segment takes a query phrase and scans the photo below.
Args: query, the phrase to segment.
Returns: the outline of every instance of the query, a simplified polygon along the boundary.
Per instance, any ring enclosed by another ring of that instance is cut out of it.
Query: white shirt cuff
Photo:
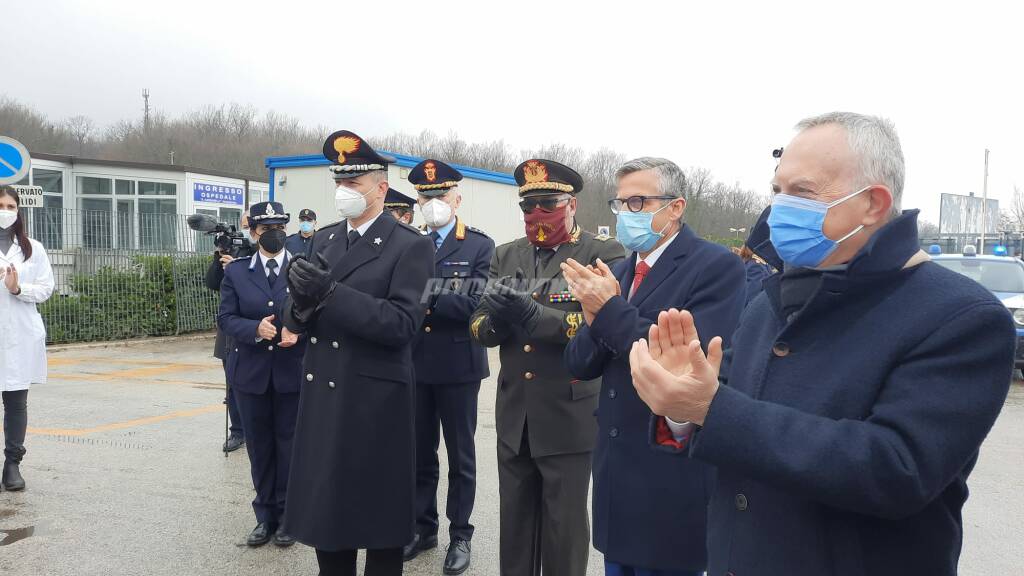
[[[666,416],[665,419],[666,423],[670,430],[675,441],[681,442],[692,434],[695,425],[691,422],[678,423],[674,421]]]

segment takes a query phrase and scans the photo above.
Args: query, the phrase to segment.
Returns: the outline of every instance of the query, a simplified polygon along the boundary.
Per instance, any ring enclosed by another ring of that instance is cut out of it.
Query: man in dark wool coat
[[[343,222],[322,228],[313,238],[309,258],[296,257],[288,270],[290,297],[284,313],[285,329],[308,336],[285,519],[286,531],[298,541],[315,548],[322,576],[355,575],[357,549],[367,549],[366,576],[390,576],[402,573],[402,547],[413,538],[415,479],[414,430],[415,414],[412,345],[425,313],[422,296],[433,271],[434,251],[429,238],[382,211],[387,191],[387,158],[376,153],[365,140],[346,130],[329,136],[324,148],[337,184],[334,203]]]
[[[633,345],[630,361],[635,388],[653,412],[652,443],[656,449],[681,452],[718,467],[708,517],[708,574],[746,576],[833,575],[837,576],[956,575],[962,540],[961,510],[968,494],[967,481],[983,441],[1000,412],[1010,385],[1015,343],[1014,322],[1002,304],[978,283],[929,261],[919,247],[915,210],[899,211],[905,166],[896,130],[888,120],[851,113],[832,113],[802,121],[775,174],[770,226],[771,241],[784,263],[784,271],[765,280],[764,292],[747,307],[725,355],[717,334],[704,355],[689,312],[664,311],[648,336]],[[673,433],[656,437],[667,426]],[[687,534],[665,535],[685,540]]]

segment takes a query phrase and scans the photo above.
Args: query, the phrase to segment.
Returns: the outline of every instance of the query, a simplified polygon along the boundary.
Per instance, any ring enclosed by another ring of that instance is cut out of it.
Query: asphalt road
[[[0,575],[185,575],[316,574],[315,557],[311,549],[298,545],[282,551],[271,545],[256,549],[245,547],[244,538],[255,524],[250,504],[253,494],[246,454],[242,450],[225,458],[220,450],[224,428],[223,379],[220,364],[210,356],[211,339],[184,341],[164,341],[104,348],[74,348],[50,352],[50,383],[34,387],[30,393],[28,453],[22,467],[29,489],[20,493],[0,493]],[[1019,543],[1024,534],[1024,477],[1024,386],[1017,383],[985,447],[971,482],[972,495],[964,511],[965,539],[961,575],[1010,574],[1019,572]],[[471,575],[497,575],[498,530],[494,416],[494,378],[482,385],[478,436],[478,487]],[[426,553],[405,566],[406,575],[440,575],[447,535],[442,528],[440,549]],[[602,574],[600,553],[592,552],[589,574]],[[444,470],[438,509],[444,510]],[[492,355],[493,373],[497,372],[497,358]]]

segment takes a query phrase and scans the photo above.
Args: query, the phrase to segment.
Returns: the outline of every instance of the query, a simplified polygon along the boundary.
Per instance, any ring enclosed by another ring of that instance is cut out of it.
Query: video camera
[[[187,224],[193,230],[214,236],[213,242],[219,252],[236,257],[250,255],[253,251],[252,244],[246,233],[237,230],[235,226],[219,222],[214,217],[204,214],[194,214],[187,217]]]

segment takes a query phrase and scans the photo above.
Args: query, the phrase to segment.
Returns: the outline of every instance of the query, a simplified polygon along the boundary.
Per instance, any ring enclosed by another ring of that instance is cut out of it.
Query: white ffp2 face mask
[[[452,215],[452,208],[448,203],[440,199],[434,198],[425,203],[421,207],[421,212],[427,225],[434,228],[439,228],[449,223]]]
[[[18,211],[0,210],[0,229],[6,230],[10,228],[16,222],[18,215]]]
[[[335,201],[336,207],[340,217],[345,219],[354,218],[359,216],[366,211],[367,205],[365,194],[341,184],[336,187]]]

